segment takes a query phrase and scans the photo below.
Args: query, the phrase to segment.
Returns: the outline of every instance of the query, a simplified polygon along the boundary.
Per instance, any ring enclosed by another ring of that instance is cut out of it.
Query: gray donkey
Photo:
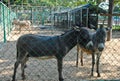
[[[89,49],[93,45],[91,41],[90,35],[88,31],[89,30],[85,30],[87,29],[83,27],[79,28],[75,27],[74,28],[68,31],[61,35],[55,36],[43,36],[31,34],[24,35],[20,37],[17,41],[16,47],[17,49],[17,55],[16,59],[17,59],[14,65],[14,72],[13,74],[12,81],[15,81],[16,73],[17,69],[19,65],[20,64],[21,64],[22,76],[21,74],[23,81],[25,78],[25,76],[24,69],[26,65],[26,61],[27,62],[29,57],[46,57],[48,58],[53,57],[51,58],[55,57],[57,60],[58,71],[59,77],[59,81],[63,81],[64,80],[63,77],[62,73],[63,59],[68,52],[78,43],[84,47]]]
[[[102,24],[100,27],[101,28],[99,28],[95,31],[94,32],[89,30],[88,29],[90,36],[90,38],[92,38],[93,47],[92,47],[89,49],[85,48],[80,42],[77,46],[77,58],[76,65],[78,68],[79,56],[79,51],[81,48],[81,55],[80,58],[82,67],[83,65],[83,52],[87,52],[85,53],[90,54],[92,55],[92,63],[91,76],[93,76],[93,73],[95,61],[95,55],[97,55],[96,61],[97,67],[96,66],[97,71],[96,69],[97,73],[97,76],[100,77],[99,67],[99,63],[100,57],[104,48],[105,48],[105,42],[107,31],[111,29],[109,28],[104,28]]]

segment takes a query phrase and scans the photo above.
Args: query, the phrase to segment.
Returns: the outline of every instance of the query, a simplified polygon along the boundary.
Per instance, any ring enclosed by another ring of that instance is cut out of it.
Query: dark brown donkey
[[[86,48],[90,48],[92,44],[91,42],[91,38],[90,38],[88,33],[90,33],[84,28],[78,28],[76,27],[72,29],[61,35],[55,36],[44,36],[29,34],[21,36],[18,40],[16,45],[17,51],[17,56],[16,61],[14,65],[14,73],[12,79],[12,81],[15,81],[16,73],[17,69],[19,65],[20,64],[21,64],[22,76],[23,81],[25,78],[24,69],[26,65],[26,61],[27,62],[29,57],[55,57],[57,59],[57,63],[59,76],[59,81],[63,81],[64,80],[62,75],[62,71],[63,59],[68,52],[75,46],[76,46],[77,43],[79,43],[86,47]],[[82,41],[83,40],[85,41]]]

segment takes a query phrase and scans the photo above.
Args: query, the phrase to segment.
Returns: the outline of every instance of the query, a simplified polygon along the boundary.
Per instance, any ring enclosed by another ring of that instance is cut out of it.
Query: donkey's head
[[[92,47],[93,47],[92,37],[89,31],[89,28],[85,27],[80,27],[76,28],[78,32],[77,36],[78,38],[77,42],[78,42],[80,46],[85,48],[90,49]]]
[[[107,28],[104,28],[101,24],[100,28],[97,29],[95,35],[96,36],[92,39],[95,40],[92,42],[95,42],[95,45],[98,50],[99,51],[103,51],[103,50],[105,47],[105,43],[107,32],[107,31],[111,29]]]

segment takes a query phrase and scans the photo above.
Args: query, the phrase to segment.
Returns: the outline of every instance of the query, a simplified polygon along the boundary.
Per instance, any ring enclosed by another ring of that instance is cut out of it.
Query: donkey
[[[87,52],[85,53],[93,55],[92,56],[92,63],[91,76],[93,76],[93,73],[95,61],[95,55],[97,55],[96,60],[96,67],[97,77],[100,77],[99,67],[99,63],[100,57],[102,53],[102,51],[103,51],[105,47],[105,43],[106,35],[107,31],[111,29],[107,28],[104,28],[101,24],[100,28],[99,28],[95,31],[94,32],[89,30],[88,29],[91,39],[92,39],[93,47],[92,47],[89,49],[85,48],[80,42],[77,46],[77,52],[78,50],[77,54],[77,58],[76,65],[78,68],[79,55],[79,51],[81,48],[81,57],[80,55],[81,62],[81,66],[83,66],[83,52]]]
[[[16,59],[17,59],[14,65],[14,71],[12,79],[12,81],[16,81],[15,80],[17,69],[20,63],[21,65],[21,69],[22,73],[21,75],[23,80],[25,79],[25,75],[24,70],[29,57],[37,57],[54,58],[54,56],[57,60],[58,71],[59,77],[59,81],[64,81],[62,73],[63,59],[68,52],[75,46],[78,44],[76,43],[80,43],[80,45],[82,45],[89,49],[93,45],[91,41],[91,40],[89,33],[84,27],[80,28],[74,27],[74,28],[68,31],[63,34],[55,36],[43,36],[32,34],[27,34],[20,37],[17,41],[16,47],[17,51],[17,55]],[[85,41],[82,41],[83,40]]]

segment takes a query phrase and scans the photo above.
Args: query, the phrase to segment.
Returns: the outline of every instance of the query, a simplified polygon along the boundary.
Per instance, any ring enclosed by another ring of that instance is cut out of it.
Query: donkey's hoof
[[[22,80],[25,80],[26,79],[25,74],[23,77],[22,75]]]
[[[11,81],[16,81],[14,79]]]
[[[15,81],[15,77],[14,75],[11,81]]]
[[[27,68],[27,65],[23,66],[26,68]]]
[[[100,73],[99,75],[98,73],[97,77],[101,77]]]
[[[25,80],[26,78],[27,77],[22,77],[22,80]]]
[[[83,66],[83,64],[80,65]]]
[[[92,72],[90,76],[92,76],[90,77],[94,76]]]
[[[64,81],[64,79],[63,78],[59,78],[59,81]]]

